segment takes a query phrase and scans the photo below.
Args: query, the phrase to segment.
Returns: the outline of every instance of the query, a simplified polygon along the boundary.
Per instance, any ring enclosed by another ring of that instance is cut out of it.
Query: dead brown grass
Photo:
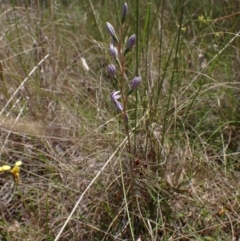
[[[16,7],[4,4],[0,17],[0,24],[3,34],[0,40],[1,67],[0,72],[1,97],[0,102],[1,113],[0,120],[1,164],[13,164],[18,160],[23,161],[20,185],[15,186],[12,177],[4,173],[0,173],[0,240],[54,240],[63,226],[81,196],[81,201],[61,234],[60,240],[130,240],[126,207],[128,201],[130,184],[129,175],[128,155],[123,148],[118,149],[124,137],[116,116],[109,100],[111,86],[105,73],[106,57],[103,43],[89,35],[87,27],[88,15],[76,13],[73,7],[70,12],[66,12],[58,5],[48,9]],[[233,89],[235,85],[230,85],[224,80],[224,85],[218,85],[218,81],[207,83],[200,96],[195,101],[200,104],[194,107],[183,127],[181,122],[191,97],[198,86],[188,84],[200,68],[198,60],[198,49],[193,49],[191,69],[184,72],[183,78],[186,83],[174,95],[166,129],[164,147],[162,145],[162,126],[164,105],[159,105],[159,122],[149,126],[147,117],[141,118],[136,132],[137,152],[135,158],[135,190],[134,217],[136,234],[145,240],[236,240],[240,238],[239,172],[237,140],[239,127],[221,123],[223,131],[214,139],[208,132],[217,132],[212,126],[214,121],[220,123],[217,114],[205,122],[205,129],[196,130],[193,126],[201,126],[197,110],[215,105],[216,101],[203,95],[213,88],[216,92],[227,86]],[[167,95],[170,83],[165,82],[161,102]],[[156,48],[153,44],[152,66],[157,63]],[[179,67],[179,73],[186,65],[188,60],[187,55],[182,57],[183,61]],[[232,150],[228,152],[223,147],[227,141]],[[233,103],[223,98],[227,109]],[[85,59],[89,70],[84,67],[81,57]],[[157,78],[157,72],[153,67],[152,76]],[[164,48],[163,54],[167,54],[168,50]],[[42,65],[37,64],[44,59]],[[113,152],[117,154],[110,158]],[[22,80],[26,80],[22,87]],[[107,161],[106,168],[102,169]]]

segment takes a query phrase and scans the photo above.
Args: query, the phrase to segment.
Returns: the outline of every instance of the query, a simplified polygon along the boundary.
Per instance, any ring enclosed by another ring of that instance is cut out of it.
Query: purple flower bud
[[[111,35],[113,40],[118,43],[118,39],[116,35],[115,31],[112,25],[108,22],[106,22],[107,29],[110,34]]]
[[[136,77],[132,80],[131,85],[131,90],[135,90],[141,82],[141,77]]]
[[[125,2],[122,9],[122,25],[124,23],[128,10],[128,6],[126,2]]]
[[[110,52],[113,57],[113,58],[117,59],[118,57],[118,51],[116,47],[112,44],[110,44]]]
[[[129,51],[132,47],[133,47],[136,42],[136,35],[134,34],[128,39],[127,44],[127,46],[126,46]]]
[[[106,22],[107,29],[112,37],[115,37],[116,36],[114,28],[109,22]]]
[[[116,74],[116,69],[114,65],[113,64],[109,64],[107,67],[107,71],[110,77],[114,77]]]

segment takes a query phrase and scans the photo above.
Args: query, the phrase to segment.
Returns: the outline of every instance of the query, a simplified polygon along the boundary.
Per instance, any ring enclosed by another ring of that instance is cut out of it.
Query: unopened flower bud
[[[126,46],[128,50],[132,49],[132,48],[136,42],[136,35],[134,34],[128,39],[127,44],[127,46]]]
[[[114,41],[115,40],[117,43],[118,41],[118,40],[113,26],[108,22],[106,22],[106,26],[108,31],[112,37]]]
[[[131,85],[131,90],[135,90],[141,82],[141,77],[136,77],[132,80]]]
[[[113,64],[109,64],[107,67],[107,71],[110,77],[114,77],[116,74],[116,68]]]
[[[115,36],[116,35],[115,32],[114,27],[108,22],[106,22],[107,29],[109,32],[111,36]]]
[[[123,25],[128,11],[128,6],[126,2],[125,2],[122,9],[122,23]]]
[[[113,58],[118,59],[118,51],[116,47],[112,44],[110,44],[110,52],[113,57]]]

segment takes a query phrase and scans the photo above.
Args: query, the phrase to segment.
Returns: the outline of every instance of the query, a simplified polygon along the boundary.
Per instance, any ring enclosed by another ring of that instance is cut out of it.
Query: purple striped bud
[[[108,31],[112,37],[114,41],[116,41],[118,44],[118,39],[115,32],[114,27],[108,22],[106,22],[106,26]]]
[[[128,39],[127,44],[126,46],[128,50],[132,49],[132,48],[136,42],[136,35],[134,34]]]
[[[107,67],[107,71],[110,77],[114,77],[116,74],[116,68],[113,64],[109,64]]]
[[[118,59],[118,51],[116,47],[112,44],[110,44],[110,52],[113,57],[113,58]]]
[[[112,37],[116,36],[114,28],[109,22],[106,22],[107,29]]]
[[[132,80],[131,85],[131,89],[132,91],[136,89],[141,82],[141,77],[136,77]]]
[[[125,2],[122,9],[122,25],[124,23],[128,10],[128,6],[126,2]]]

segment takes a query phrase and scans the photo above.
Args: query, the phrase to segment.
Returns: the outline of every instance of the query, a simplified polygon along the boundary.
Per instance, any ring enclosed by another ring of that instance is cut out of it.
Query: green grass
[[[0,240],[23,240],[139,240],[197,240],[238,240],[240,223],[239,186],[239,130],[240,125],[239,104],[239,57],[240,51],[238,26],[240,7],[236,1],[221,2],[209,1],[128,1],[129,10],[123,32],[123,41],[136,32],[139,41],[125,59],[125,71],[127,78],[124,89],[128,90],[128,84],[139,72],[142,78],[138,91],[129,96],[125,110],[129,117],[128,129],[110,99],[110,93],[118,88],[107,75],[106,66],[113,62],[108,50],[111,39],[106,29],[106,22],[110,22],[119,36],[122,6],[124,2],[87,0],[78,2],[74,1],[50,2],[44,7],[40,4],[25,6],[21,2],[14,4],[2,3],[0,11],[0,25],[2,36],[0,40],[0,87],[1,165],[13,165],[18,159],[22,161],[19,184],[15,190],[12,177],[5,172],[0,172]],[[82,64],[85,59],[89,70]]]

